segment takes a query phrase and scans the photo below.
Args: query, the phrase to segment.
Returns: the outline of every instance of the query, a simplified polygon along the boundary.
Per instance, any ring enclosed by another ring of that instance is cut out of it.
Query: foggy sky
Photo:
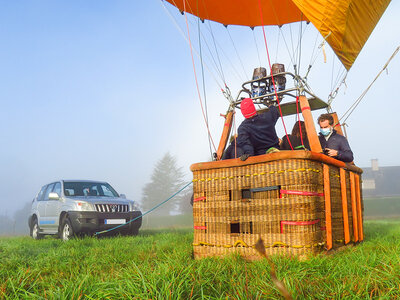
[[[189,168],[192,163],[208,160],[210,156],[207,135],[198,99],[189,47],[158,0],[148,1],[2,1],[0,12],[0,127],[0,191],[0,214],[11,214],[33,198],[42,185],[61,179],[88,179],[108,181],[119,192],[134,200],[140,200],[142,187],[148,181],[155,163],[168,151],[175,156],[190,180],[191,176]],[[378,158],[380,165],[400,165],[398,133],[398,101],[396,93],[400,76],[400,56],[396,56],[389,66],[388,73],[381,76],[348,121],[347,132],[357,166],[369,166],[371,158]],[[352,68],[333,105],[340,117],[375,77],[400,42],[400,3],[392,1]],[[259,65],[255,44],[250,29],[233,26],[229,28],[246,69],[238,77],[221,53],[227,81],[235,98],[243,80],[250,79],[253,68]],[[226,111],[228,104],[210,73],[206,73],[207,100],[211,133],[217,145],[223,126],[223,119],[218,115]],[[316,93],[325,99],[329,93],[333,63],[336,71],[341,66],[328,50],[328,61],[324,64],[320,55],[309,77],[309,82]],[[277,28],[267,28],[267,34],[272,58],[289,65],[290,60],[281,38],[278,43]],[[212,24],[218,44],[223,46],[237,69],[242,70],[233,48],[227,39],[226,29],[217,24]],[[312,26],[308,24],[302,49],[304,57],[302,74],[307,67],[316,34]],[[262,65],[267,66],[260,28],[255,30]],[[169,10],[185,31],[184,17],[167,3]],[[189,16],[193,42],[196,46],[197,22]],[[196,69],[201,88],[201,67],[196,56]],[[280,120],[277,127],[280,137],[284,134]],[[289,129],[293,124],[293,119],[285,120]],[[236,123],[237,127],[242,119],[238,112]],[[315,117],[325,111],[316,111]]]

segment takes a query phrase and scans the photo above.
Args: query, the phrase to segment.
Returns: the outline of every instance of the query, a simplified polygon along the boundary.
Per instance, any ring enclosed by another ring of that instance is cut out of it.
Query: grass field
[[[268,263],[264,260],[248,263],[236,255],[223,259],[214,259],[192,260],[192,230],[174,230],[142,231],[138,237],[96,238],[76,239],[65,243],[53,238],[36,241],[27,237],[5,238],[0,239],[0,298],[9,299],[31,298],[42,299],[124,299],[128,298],[145,299],[279,299],[280,295],[270,280]],[[306,260],[284,257],[272,257],[278,276],[283,281],[295,299],[367,299],[371,298],[392,299],[400,297],[400,221],[367,221],[365,225],[365,242],[355,247],[351,247],[331,255],[319,255]]]

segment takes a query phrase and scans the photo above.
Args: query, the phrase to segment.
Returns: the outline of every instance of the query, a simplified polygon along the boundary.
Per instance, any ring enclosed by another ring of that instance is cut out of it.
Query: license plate
[[[124,219],[105,219],[104,222],[104,224],[122,224],[126,223],[126,220]]]

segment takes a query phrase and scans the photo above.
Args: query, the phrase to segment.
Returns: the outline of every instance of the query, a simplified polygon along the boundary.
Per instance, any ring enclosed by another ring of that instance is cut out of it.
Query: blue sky
[[[12,213],[34,197],[41,185],[63,178],[108,180],[119,192],[140,201],[142,187],[149,179],[154,164],[168,151],[175,155],[190,179],[189,164],[209,159],[209,150],[207,136],[198,100],[189,48],[159,0],[137,1],[0,1],[0,127],[0,188],[2,192],[0,213]],[[368,166],[370,158],[378,158],[381,165],[400,165],[398,135],[398,98],[395,93],[400,76],[400,55],[391,62],[388,74],[383,74],[348,121],[348,135],[358,166]],[[400,42],[400,4],[393,0],[347,77],[346,88],[341,89],[333,104],[340,116],[362,92],[379,71]],[[207,26],[211,26],[218,45],[227,81],[235,97],[242,81],[250,79],[253,67],[259,64],[256,45],[250,29],[233,26],[229,29],[245,67],[245,72],[241,72],[241,66],[224,27],[207,23],[202,25],[204,34],[209,36]],[[206,85],[211,134],[217,144],[224,120],[218,114],[226,112],[227,104],[211,74],[206,72]],[[340,65],[328,51],[328,61],[325,65],[319,55],[309,81],[316,92],[324,99],[328,95],[333,63],[337,72]],[[276,27],[267,29],[267,37],[272,57],[289,66],[290,61]],[[307,65],[317,35],[310,24],[302,50],[305,57],[303,65]],[[260,28],[255,33],[262,66],[266,65],[265,54]],[[165,5],[184,31],[184,17],[170,4]],[[192,39],[196,48],[197,22],[189,16]],[[199,60],[196,56],[197,75],[201,78]],[[293,120],[289,119],[286,125],[291,128]],[[282,127],[278,125],[279,135],[283,135]],[[242,121],[238,113],[237,125]],[[212,61],[205,61],[212,68]],[[282,30],[288,34],[288,26]],[[289,29],[297,30],[296,24]],[[222,51],[231,59],[226,59]],[[212,49],[212,40],[208,40]]]

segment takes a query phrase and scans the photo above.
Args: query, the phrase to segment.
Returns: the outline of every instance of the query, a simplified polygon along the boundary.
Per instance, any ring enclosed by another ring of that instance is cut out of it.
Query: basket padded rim
[[[352,171],[359,174],[363,173],[362,169],[353,165],[343,162],[323,154],[306,150],[284,150],[282,151],[273,153],[254,156],[249,157],[246,161],[242,161],[238,158],[234,159],[223,160],[217,161],[196,163],[191,165],[190,169],[192,172],[196,171],[229,167],[233,167],[249,165],[280,160],[293,159],[304,159],[309,160],[316,161]]]

